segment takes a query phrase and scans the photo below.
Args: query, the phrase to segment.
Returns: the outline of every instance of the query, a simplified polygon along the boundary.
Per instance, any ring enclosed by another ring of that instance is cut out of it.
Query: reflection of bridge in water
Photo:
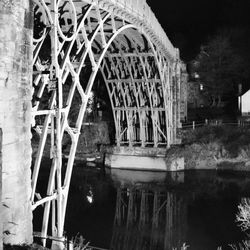
[[[180,247],[185,241],[187,221],[187,202],[182,194],[175,191],[168,190],[165,186],[150,182],[132,185],[124,184],[118,185],[117,190],[116,209],[113,230],[113,235],[110,249],[117,250],[131,250],[154,249],[169,250],[175,247]]]

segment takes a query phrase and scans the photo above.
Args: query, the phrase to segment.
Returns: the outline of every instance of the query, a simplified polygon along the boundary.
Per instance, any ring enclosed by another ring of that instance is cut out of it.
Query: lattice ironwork
[[[178,99],[180,84],[180,71],[178,50],[173,47],[150,9],[145,2],[140,0],[120,1],[110,0],[104,1],[76,0],[34,0],[34,34],[33,67],[33,128],[39,135],[39,144],[35,158],[32,179],[32,192],[31,199],[34,210],[42,205],[44,206],[41,236],[45,238],[49,230],[53,237],[63,238],[63,232],[68,193],[75,154],[88,99],[97,75],[99,71],[107,88],[111,103],[116,131],[116,145],[138,146],[142,147],[149,146],[155,147],[164,146],[168,147],[175,142],[178,123]],[[38,179],[45,149],[45,145],[50,148],[51,163],[47,189],[38,200]],[[62,174],[62,141],[65,136],[70,137],[70,148],[65,173]]]

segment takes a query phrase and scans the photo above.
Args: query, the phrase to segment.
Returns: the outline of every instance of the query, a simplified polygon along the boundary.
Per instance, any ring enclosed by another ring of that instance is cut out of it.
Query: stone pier
[[[0,127],[0,202],[1,202],[2,202],[2,131]],[[1,207],[0,212],[0,249],[4,248],[3,247],[3,244],[2,239],[3,233],[2,235],[3,230],[2,213],[2,207]],[[0,203],[0,207],[1,205],[1,203]]]
[[[184,170],[184,158],[175,155],[169,156],[166,148],[153,148],[131,147],[121,147],[116,146],[107,148],[105,155],[105,164],[107,167],[119,169],[141,170],[158,171],[180,171]]]
[[[1,174],[2,192],[2,204],[1,208],[2,222],[3,227],[0,234],[3,235],[3,243],[15,245],[18,244],[28,244],[32,243],[32,215],[30,199],[31,187],[31,141],[30,143],[31,135],[30,127],[31,121],[32,57],[32,28],[33,30],[32,5],[30,0],[4,0],[0,2],[0,101],[0,127],[2,130],[2,170]]]

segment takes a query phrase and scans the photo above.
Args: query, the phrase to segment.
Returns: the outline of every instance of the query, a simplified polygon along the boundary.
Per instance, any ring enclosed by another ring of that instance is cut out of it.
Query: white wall
[[[247,113],[249,112],[250,114],[250,89],[249,91],[245,93],[242,97],[242,115],[243,113]]]

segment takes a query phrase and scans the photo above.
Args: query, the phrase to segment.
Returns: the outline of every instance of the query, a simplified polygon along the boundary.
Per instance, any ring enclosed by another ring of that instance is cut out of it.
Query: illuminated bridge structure
[[[123,146],[130,148],[137,147],[141,149],[147,148],[167,148],[179,142],[175,132],[180,125],[180,98],[182,71],[183,63],[180,58],[179,50],[173,46],[157,19],[145,0],[34,0],[32,7],[26,0],[22,6],[21,2],[4,1],[3,6],[11,15],[2,16],[8,20],[9,16],[24,21],[24,30],[34,18],[33,37],[33,59],[26,58],[22,59],[32,63],[32,115],[31,120],[33,131],[37,131],[39,138],[39,144],[34,156],[34,163],[32,167],[32,174],[30,202],[32,211],[42,210],[41,236],[45,238],[49,234],[58,239],[63,239],[65,215],[72,171],[78,141],[88,101],[94,84],[98,81],[105,85],[109,96],[113,114],[116,135],[115,139],[117,148]],[[40,191],[39,177],[45,153],[49,147],[51,161],[46,193]],[[62,143],[65,137],[70,138],[69,144],[70,148],[66,164],[62,164]],[[8,141],[4,138],[7,130],[6,121],[0,120],[0,124],[3,128],[3,161],[5,161]],[[28,31],[21,52],[25,54],[29,47]],[[25,9],[25,15],[32,12],[33,16],[30,20],[22,15],[16,15],[15,11],[20,10],[22,14]],[[9,204],[11,203],[6,190],[3,200]],[[29,108],[21,104],[22,112],[30,113]],[[28,90],[20,89],[22,95],[29,94]],[[27,164],[30,158],[25,156],[31,151],[27,150],[22,156],[27,158]],[[7,106],[5,111],[1,111],[4,117],[8,116]],[[17,21],[12,29],[23,24]],[[23,63],[23,75],[28,70]],[[8,23],[1,23],[1,28],[7,27]],[[8,56],[14,59],[10,48]],[[17,222],[9,227],[19,227]],[[13,205],[6,205],[5,212],[9,213],[7,208]],[[6,87],[10,77],[4,80]],[[6,94],[2,96],[3,101],[8,98]],[[5,236],[11,240],[12,233]],[[8,169],[7,165],[3,163],[3,168]],[[15,42],[12,38],[10,42],[17,43],[19,38]],[[29,80],[23,77],[22,81]],[[29,121],[26,115],[25,121]],[[44,246],[47,240],[43,240]],[[4,39],[8,40],[7,35]]]
[[[63,237],[64,222],[69,188],[73,164],[82,123],[93,85],[100,74],[108,92],[112,108],[116,134],[116,146],[158,147],[163,146],[167,148],[176,143],[176,130],[179,125],[180,104],[181,62],[178,49],[173,46],[148,5],[143,0],[47,0],[36,0],[34,8],[33,73],[33,97],[32,104],[33,126],[40,129],[40,140],[32,176],[32,191],[31,198],[33,210],[44,204],[44,209],[41,236],[46,237],[50,221],[53,235],[59,238]],[[50,144],[50,155],[52,160],[46,196],[36,201],[36,189],[44,150],[46,142]],[[62,179],[62,141],[65,135],[70,136],[70,147],[65,174]],[[73,104],[78,102],[77,109]],[[43,100],[49,100],[45,105]],[[77,114],[72,118],[71,113]]]

